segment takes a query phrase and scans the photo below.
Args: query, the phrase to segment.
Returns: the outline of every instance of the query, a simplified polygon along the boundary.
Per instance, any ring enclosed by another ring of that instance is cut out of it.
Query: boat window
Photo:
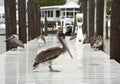
[[[73,11],[73,8],[66,8],[67,11]]]
[[[53,17],[53,11],[51,11],[51,17]]]
[[[65,17],[69,18],[73,18],[73,12],[67,12],[67,16]]]
[[[50,11],[48,11],[48,17],[50,17]]]
[[[60,15],[60,11],[58,10],[56,10],[56,17],[59,17]]]
[[[44,13],[44,16],[48,16],[48,12],[46,10]]]

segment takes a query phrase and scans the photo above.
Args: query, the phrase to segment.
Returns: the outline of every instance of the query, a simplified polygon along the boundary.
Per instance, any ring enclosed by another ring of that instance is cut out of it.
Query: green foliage
[[[65,4],[66,0],[35,0],[33,1],[41,6],[48,6],[61,5]]]
[[[84,0],[78,0],[78,4],[79,4]]]

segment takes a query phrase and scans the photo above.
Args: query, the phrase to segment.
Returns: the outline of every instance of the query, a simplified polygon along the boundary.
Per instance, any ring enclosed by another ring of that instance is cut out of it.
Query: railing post
[[[16,21],[16,0],[4,0],[5,12],[5,16],[6,30],[6,38],[9,38],[11,35],[16,34],[17,34]],[[10,44],[9,46],[8,42],[6,42],[6,49],[7,51],[11,49]]]

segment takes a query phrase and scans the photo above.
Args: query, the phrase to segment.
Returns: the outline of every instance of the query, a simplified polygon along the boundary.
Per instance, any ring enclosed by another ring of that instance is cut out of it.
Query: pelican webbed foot
[[[49,67],[49,71],[52,72],[61,72],[58,70],[53,70],[52,66],[47,66]]]

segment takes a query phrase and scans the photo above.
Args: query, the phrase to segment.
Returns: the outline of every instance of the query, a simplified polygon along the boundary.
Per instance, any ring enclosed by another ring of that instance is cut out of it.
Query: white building
[[[41,7],[41,20],[44,24],[45,20],[45,14],[47,16],[48,26],[59,26],[57,25],[61,26],[63,22],[63,27],[67,25],[68,24],[73,24],[74,22],[74,20],[76,13],[80,12],[80,5],[79,5],[75,2],[71,1],[67,1],[65,5],[53,6],[51,6]]]
[[[80,6],[76,3],[78,2],[71,1],[67,1],[66,4],[62,5],[53,6],[49,6],[41,7],[41,20],[43,23],[44,25],[45,19],[45,15],[47,15],[48,26],[56,27],[57,26],[62,26],[62,22],[63,23],[63,27],[64,27],[68,24],[73,24],[74,22],[74,20],[76,13],[80,12]],[[4,6],[1,6],[0,9],[1,10],[0,13],[0,23],[5,21]],[[18,11],[16,16],[17,18],[18,16]],[[17,19],[18,21],[18,18]]]

